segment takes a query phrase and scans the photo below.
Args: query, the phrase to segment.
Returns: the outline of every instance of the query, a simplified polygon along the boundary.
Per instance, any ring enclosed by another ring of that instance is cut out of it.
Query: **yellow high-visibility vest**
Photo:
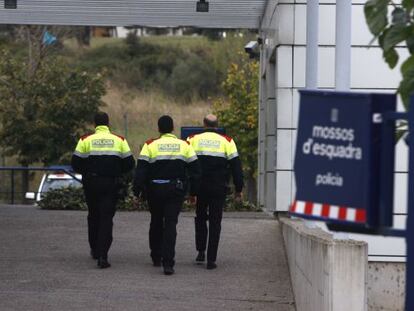
[[[195,153],[199,156],[210,156],[223,158],[229,160],[239,156],[236,145],[233,139],[227,136],[212,132],[206,132],[189,137],[187,140],[191,145],[194,149]]]
[[[126,140],[122,137],[111,133],[107,126],[97,126],[94,134],[90,135],[86,135],[81,138],[78,143],[73,154],[81,158],[87,158],[91,156],[102,156],[100,155],[116,156],[120,158],[126,158],[132,155],[130,148]]]
[[[151,140],[147,141],[144,145],[139,155],[138,159],[153,163],[160,160],[180,160],[189,163],[198,159],[192,147],[185,141],[178,139],[174,134],[169,133],[167,134],[163,134],[159,139]]]

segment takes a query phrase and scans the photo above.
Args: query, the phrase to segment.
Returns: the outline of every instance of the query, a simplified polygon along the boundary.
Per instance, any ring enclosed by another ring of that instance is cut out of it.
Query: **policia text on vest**
[[[163,266],[165,275],[170,275],[174,273],[176,236],[177,236],[176,226],[178,221],[178,216],[182,206],[187,189],[192,197],[197,195],[200,175],[200,169],[197,157],[192,147],[186,142],[171,134],[173,130],[173,120],[168,116],[162,116],[158,121],[158,126],[161,136],[157,139],[148,140],[144,145],[138,159],[133,188],[135,196],[139,196],[142,192],[146,192],[151,215],[149,236],[151,255],[154,266]]]
[[[83,187],[88,208],[88,237],[92,258],[98,259],[98,267],[102,268],[106,268],[110,266],[108,259],[108,252],[112,242],[112,232],[113,224],[112,220],[115,213],[119,187],[117,180],[123,174],[133,169],[135,165],[134,160],[127,142],[123,137],[111,133],[108,126],[109,122],[109,116],[105,113],[98,113],[95,117],[96,130],[94,134],[81,137],[72,156],[72,166],[74,170],[82,175]]]

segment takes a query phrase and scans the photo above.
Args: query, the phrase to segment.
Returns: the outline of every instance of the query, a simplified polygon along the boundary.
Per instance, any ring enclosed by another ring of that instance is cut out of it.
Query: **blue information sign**
[[[297,191],[295,200],[290,208],[290,212],[299,216],[308,218],[360,224],[367,224],[374,227],[378,220],[377,210],[379,205],[378,194],[380,188],[381,142],[383,135],[381,124],[381,113],[387,111],[395,111],[396,96],[391,94],[343,93],[331,92],[309,91],[301,91],[298,132],[294,167]],[[385,135],[395,135],[391,131]]]
[[[189,136],[202,133],[206,130],[205,129],[204,127],[192,127],[188,126],[190,127],[182,127],[181,130],[181,139],[186,140],[188,136]],[[225,129],[223,128],[216,128],[217,132],[221,134],[225,134]]]

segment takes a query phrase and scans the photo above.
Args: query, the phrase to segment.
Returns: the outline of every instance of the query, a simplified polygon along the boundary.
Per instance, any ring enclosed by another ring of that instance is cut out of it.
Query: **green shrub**
[[[188,103],[193,99],[200,99],[205,100],[221,93],[220,84],[224,77],[229,59],[235,56],[235,46],[239,46],[240,42],[232,40],[232,44],[225,42],[214,42],[214,44],[195,38],[173,38],[157,39],[139,38],[131,34],[122,42],[109,43],[86,51],[76,61],[80,67],[87,71],[96,72],[105,68],[108,77],[114,84],[142,90],[154,89],[161,90],[166,94]],[[169,41],[161,45],[160,41]]]
[[[87,207],[84,195],[83,188],[66,187],[68,188],[64,188],[51,190],[46,193],[42,196],[42,200],[38,204],[41,209],[50,210],[87,210]],[[139,211],[148,210],[147,204],[141,200],[139,201],[138,208],[134,202],[134,197],[132,191],[130,183],[126,191],[120,191],[120,198],[117,205],[117,210],[126,211]]]
[[[179,61],[172,71],[169,81],[168,89],[170,94],[176,98],[182,98],[186,103],[190,102],[194,98],[207,99],[212,94],[217,94],[219,82],[214,68],[204,59],[197,55],[193,54],[186,59]]]
[[[84,194],[82,188],[66,187],[68,188],[64,188],[51,190],[43,195],[42,199],[39,203],[39,207],[42,209],[51,210],[87,210]],[[129,182],[127,187],[122,189],[120,192],[117,208],[118,211],[148,211],[148,205],[146,201],[140,198],[137,205],[132,190],[132,183]],[[235,201],[233,195],[228,195],[226,201],[224,211],[261,211],[256,206],[246,201],[238,202]],[[194,211],[195,207],[185,202],[181,211]]]
[[[235,200],[233,195],[228,195],[226,198],[224,208],[224,212],[239,212],[237,211],[244,212],[261,212],[262,210],[258,207],[256,205],[252,204],[247,201],[243,200],[239,202],[235,201]],[[191,211],[195,211],[195,206],[191,205],[186,201],[185,201],[183,205],[182,211],[186,212]]]
[[[51,190],[46,193],[42,196],[42,200],[38,204],[41,209],[56,210],[87,210],[87,206],[85,200],[84,194],[82,188],[66,187],[68,188],[64,188]]]
[[[224,209],[225,212],[236,211],[240,211],[257,212],[262,211],[260,208],[253,204],[245,200],[243,200],[239,202],[235,201],[234,196],[230,195],[226,197],[226,201]]]

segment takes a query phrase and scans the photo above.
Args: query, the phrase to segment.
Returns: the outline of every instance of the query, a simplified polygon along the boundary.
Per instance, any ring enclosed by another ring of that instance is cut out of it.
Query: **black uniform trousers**
[[[197,198],[196,214],[195,223],[196,245],[197,251],[205,251],[207,246],[207,240],[208,238],[207,259],[208,262],[214,262],[216,261],[219,242],[220,238],[222,217],[225,200],[225,191],[211,191],[201,190]],[[207,228],[207,220],[209,224]]]
[[[154,261],[162,261],[163,266],[169,266],[173,267],[175,263],[175,249],[177,233],[176,226],[178,222],[178,217],[181,210],[184,199],[184,190],[176,188],[176,185],[172,183],[160,184],[155,184],[153,183],[149,185],[148,192],[148,202],[151,215],[151,218],[149,234],[149,243],[151,252],[151,256]]]
[[[111,177],[93,176],[83,176],[83,186],[89,213],[88,214],[88,236],[91,249],[96,255],[103,258],[107,258],[108,252],[113,240],[112,234],[113,226],[113,218],[115,214],[118,195],[118,186],[115,178]]]

